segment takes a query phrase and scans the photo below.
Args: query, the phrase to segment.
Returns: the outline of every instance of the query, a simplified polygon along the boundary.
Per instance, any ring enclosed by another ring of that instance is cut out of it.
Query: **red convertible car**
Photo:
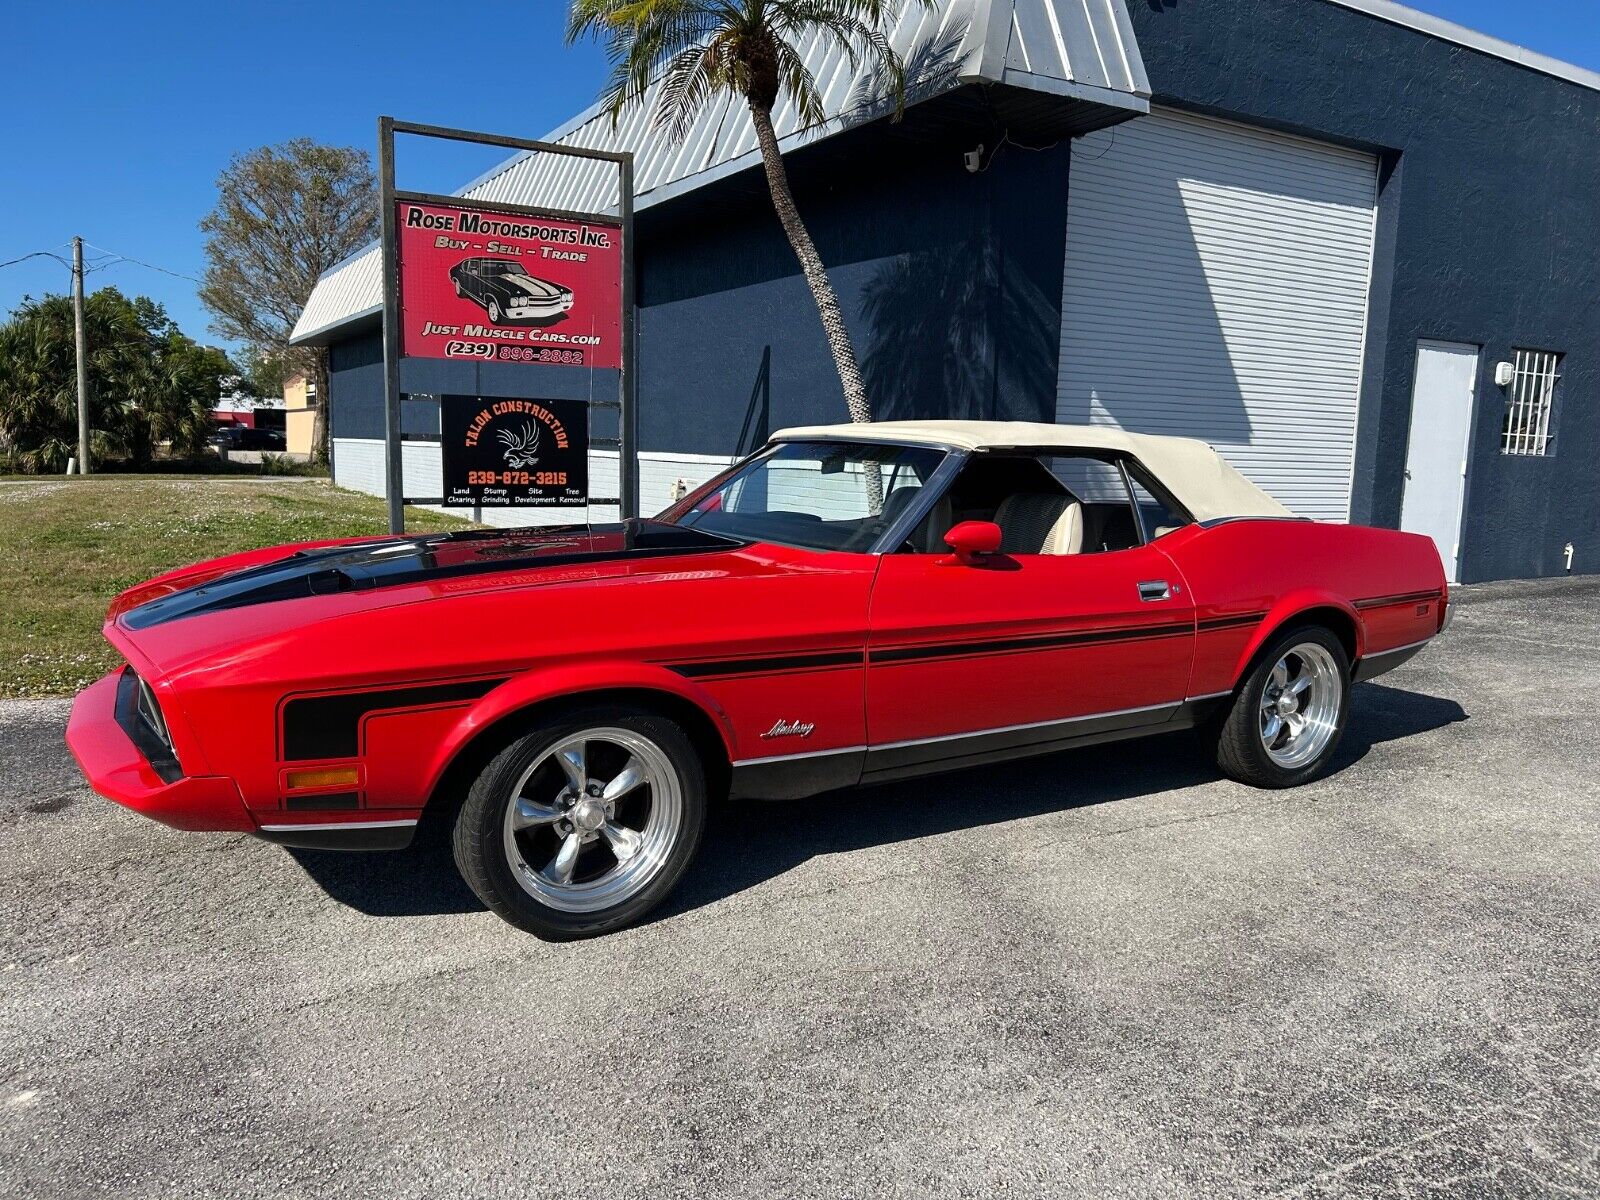
[[[1353,685],[1402,663],[1445,627],[1448,590],[1433,542],[1408,533],[1298,520],[1199,442],[1045,423],[912,422],[791,429],[654,519],[609,525],[390,537],[266,549],[186,568],[132,589],[113,602],[104,631],[129,664],[79,695],[66,736],[93,788],[113,800],[180,829],[245,831],[294,847],[375,849],[405,846],[426,810],[450,818],[460,872],[488,906],[517,926],[552,939],[602,933],[636,920],[664,899],[692,860],[711,797],[787,798],[1185,728],[1201,729],[1225,775],[1262,788],[1295,786],[1325,771],[1347,719]]]

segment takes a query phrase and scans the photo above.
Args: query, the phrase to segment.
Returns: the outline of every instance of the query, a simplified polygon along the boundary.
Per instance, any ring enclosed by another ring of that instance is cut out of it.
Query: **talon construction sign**
[[[583,507],[588,499],[588,440],[586,407],[582,402],[446,395],[440,397],[444,504],[454,506]]]
[[[507,363],[615,368],[621,364],[622,242],[620,226],[596,221],[577,222],[517,213],[398,200],[396,206],[402,357],[460,358]]]

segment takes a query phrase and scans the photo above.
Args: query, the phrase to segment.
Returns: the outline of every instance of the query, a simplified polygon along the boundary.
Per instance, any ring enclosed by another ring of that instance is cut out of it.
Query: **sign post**
[[[396,121],[379,118],[379,156],[382,227],[386,480],[390,532],[404,531],[403,433],[400,363],[405,358],[438,358],[541,368],[616,369],[619,393],[613,401],[562,401],[532,396],[515,399],[452,395],[439,397],[446,493],[427,502],[459,505],[570,506],[615,502],[624,518],[638,516],[636,445],[636,351],[633,258],[633,163],[631,155]],[[399,190],[395,185],[394,137],[400,133],[610,162],[618,168],[618,213],[592,213]],[[618,409],[619,495],[616,501],[593,501],[588,495],[587,446],[614,440],[589,438],[588,408]]]

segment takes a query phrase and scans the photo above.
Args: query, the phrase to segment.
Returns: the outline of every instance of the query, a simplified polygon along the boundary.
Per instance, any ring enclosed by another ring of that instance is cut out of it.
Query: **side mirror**
[[[973,566],[980,565],[983,558],[998,553],[1002,539],[1002,531],[995,522],[969,520],[958,523],[947,532],[944,539],[954,552],[952,558],[944,561],[959,565]]]

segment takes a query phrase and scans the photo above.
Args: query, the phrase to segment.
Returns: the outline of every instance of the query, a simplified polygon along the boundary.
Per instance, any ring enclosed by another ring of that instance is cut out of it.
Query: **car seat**
[[[995,514],[995,523],[1000,527],[1002,536],[1000,549],[1001,553],[1061,555],[1077,554],[1082,551],[1084,530],[1083,505],[1069,493],[1024,492],[1012,494],[1002,501]]]

